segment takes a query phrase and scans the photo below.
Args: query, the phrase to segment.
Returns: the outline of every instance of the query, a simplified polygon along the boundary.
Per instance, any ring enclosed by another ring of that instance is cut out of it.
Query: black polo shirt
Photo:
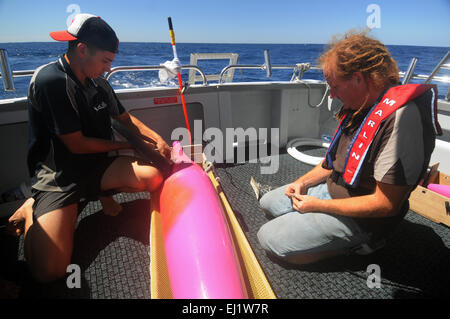
[[[29,172],[31,176],[37,175],[37,182],[32,187],[36,189],[46,191],[66,191],[74,189],[84,173],[100,159],[106,157],[108,153],[84,154],[72,154],[58,137],[60,135],[81,131],[84,136],[110,140],[113,138],[111,123],[111,116],[121,115],[125,110],[109,84],[104,78],[86,79],[86,86],[82,85],[72,72],[63,55],[56,61],[40,67],[35,72],[30,83],[28,95],[29,128],[28,163]]]

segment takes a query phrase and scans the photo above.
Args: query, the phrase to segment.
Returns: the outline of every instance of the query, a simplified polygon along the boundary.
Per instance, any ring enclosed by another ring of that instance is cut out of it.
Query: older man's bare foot
[[[25,224],[25,221],[26,217],[32,215],[32,207],[34,203],[34,199],[32,198],[28,198],[22,205],[22,206],[18,208],[14,214],[10,217],[8,221],[9,223],[6,230],[12,235],[19,236],[23,233]]]
[[[112,216],[117,216],[122,210],[122,206],[118,203],[111,197],[101,197],[99,198],[103,208],[103,212],[107,215]]]

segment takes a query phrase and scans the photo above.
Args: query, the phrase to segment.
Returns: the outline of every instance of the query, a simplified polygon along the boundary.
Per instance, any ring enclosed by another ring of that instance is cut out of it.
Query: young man
[[[25,239],[25,257],[32,273],[38,281],[47,282],[64,276],[72,255],[74,234],[78,210],[78,203],[81,199],[100,197],[105,214],[116,215],[122,207],[111,198],[100,194],[110,191],[153,191],[159,187],[163,179],[161,172],[156,168],[131,157],[120,156],[108,157],[110,151],[131,148],[130,143],[114,141],[112,137],[111,117],[117,120],[158,150],[165,158],[170,159],[170,148],[160,136],[126,111],[105,79],[100,76],[108,72],[118,50],[119,41],[113,29],[101,18],[88,14],[77,14],[68,30],[49,33],[52,38],[59,41],[69,41],[68,51],[55,62],[42,66],[36,70],[31,81],[28,95],[29,105],[29,139],[28,164],[31,176],[36,176],[37,181],[32,187],[33,195],[10,219],[11,224],[23,227]]]

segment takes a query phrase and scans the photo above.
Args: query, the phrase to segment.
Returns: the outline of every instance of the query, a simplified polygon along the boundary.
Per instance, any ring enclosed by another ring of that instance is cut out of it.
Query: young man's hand
[[[171,149],[167,143],[163,140],[161,140],[163,139],[159,140],[156,146],[161,155],[165,157],[166,159],[170,160],[171,158]]]

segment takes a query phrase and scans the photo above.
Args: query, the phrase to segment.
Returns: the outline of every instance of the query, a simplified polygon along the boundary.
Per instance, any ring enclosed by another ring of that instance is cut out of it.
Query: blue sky
[[[48,32],[66,29],[66,20],[74,11],[67,12],[68,6],[74,3],[83,12],[99,15],[113,27],[122,42],[134,41],[141,42],[169,42],[167,17],[172,16],[177,42],[224,43],[327,43],[334,34],[341,34],[350,29],[366,27],[368,18],[373,25],[373,35],[386,44],[439,46],[450,47],[450,0],[218,0],[120,0],[0,0],[0,42],[52,41]],[[376,5],[377,10],[367,10],[370,5]]]

